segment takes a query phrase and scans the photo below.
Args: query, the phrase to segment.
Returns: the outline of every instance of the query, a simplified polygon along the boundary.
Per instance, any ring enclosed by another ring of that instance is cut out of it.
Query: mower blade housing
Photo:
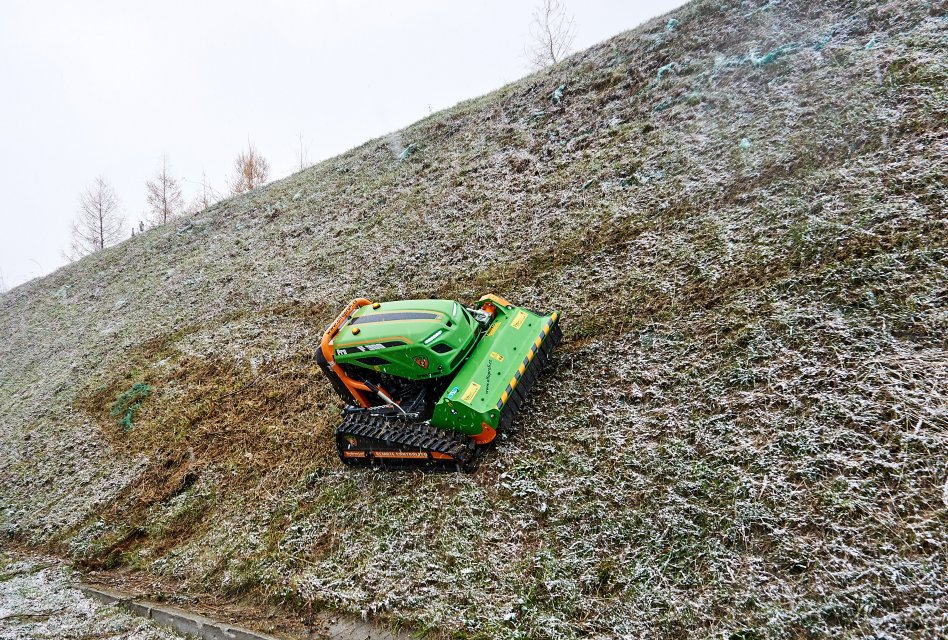
[[[473,435],[477,441],[489,441],[497,428],[509,426],[561,336],[558,324],[558,311],[546,316],[537,314],[521,307],[498,305],[496,317],[437,402],[431,420],[432,426]],[[484,438],[485,431],[491,435]]]

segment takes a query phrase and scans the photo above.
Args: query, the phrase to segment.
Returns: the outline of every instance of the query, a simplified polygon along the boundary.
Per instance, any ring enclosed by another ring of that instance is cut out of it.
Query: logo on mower
[[[420,356],[415,356],[414,360],[417,365],[424,369],[427,369],[429,363],[428,358]]]

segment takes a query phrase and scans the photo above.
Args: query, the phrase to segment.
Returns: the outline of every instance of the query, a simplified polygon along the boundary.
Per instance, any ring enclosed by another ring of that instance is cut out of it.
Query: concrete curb
[[[188,612],[177,607],[136,599],[133,594],[114,590],[99,586],[80,584],[79,589],[84,595],[105,604],[118,606],[132,614],[151,619],[180,633],[196,636],[205,640],[281,640],[278,637],[254,631],[241,627],[215,621],[200,615]],[[333,616],[322,620],[319,631],[326,640],[407,640],[410,636],[402,632],[392,632],[382,629],[371,622],[340,616]]]
[[[183,610],[172,606],[136,600],[129,594],[104,588],[80,584],[79,589],[86,596],[106,604],[118,606],[136,615],[151,619],[160,624],[171,628],[181,633],[195,636],[208,640],[279,640],[277,637],[222,623]]]

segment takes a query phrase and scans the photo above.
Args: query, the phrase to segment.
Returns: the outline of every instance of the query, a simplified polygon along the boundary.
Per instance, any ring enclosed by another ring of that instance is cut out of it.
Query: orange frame
[[[361,406],[368,408],[370,404],[363,393],[372,393],[370,389],[363,383],[349,377],[342,369],[336,365],[334,358],[333,340],[341,328],[349,319],[354,312],[360,308],[371,304],[370,300],[363,298],[356,298],[337,317],[322,336],[321,345],[321,351],[330,368],[338,377]]]

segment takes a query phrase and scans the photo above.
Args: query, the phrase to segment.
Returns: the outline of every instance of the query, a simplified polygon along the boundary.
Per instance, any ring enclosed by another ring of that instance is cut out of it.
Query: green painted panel
[[[333,343],[335,361],[414,380],[434,378],[450,375],[462,365],[480,330],[476,322],[459,302],[448,300],[409,300],[386,302],[363,307],[341,328]]]
[[[542,316],[519,307],[499,307],[497,316],[437,403],[431,422],[436,426],[460,431],[473,435],[480,433],[484,422],[496,429],[500,418],[500,409],[507,398],[509,385],[519,374],[520,368],[538,339],[546,336],[544,328],[551,324],[556,314]]]

